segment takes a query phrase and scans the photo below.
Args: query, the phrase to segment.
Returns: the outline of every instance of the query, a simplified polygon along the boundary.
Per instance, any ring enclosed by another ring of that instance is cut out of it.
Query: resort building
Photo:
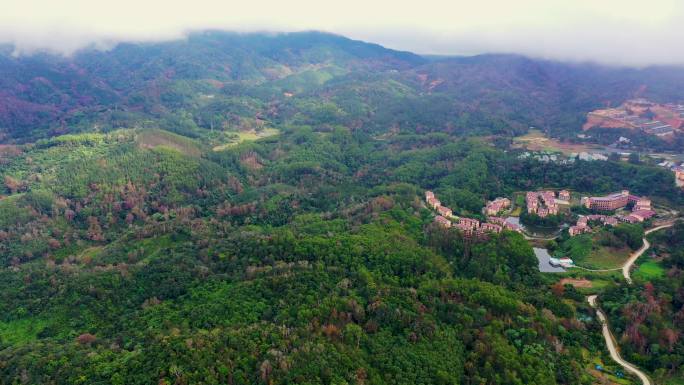
[[[496,198],[496,199],[486,204],[484,211],[486,215],[495,215],[507,208],[511,206],[511,201],[507,198]]]
[[[449,208],[444,206],[441,206],[437,207],[437,210],[441,216],[447,217],[447,218],[452,216],[452,210]]]
[[[604,211],[610,211],[615,210],[619,208],[625,207],[629,202],[630,195],[628,190],[623,190],[622,192],[613,194],[607,196],[599,197],[586,197],[582,198],[582,203],[585,207],[593,210]]]
[[[505,228],[512,231],[520,232],[521,228],[515,224],[506,222],[505,218],[493,216],[489,216],[487,222],[480,223],[477,219],[463,217],[458,219],[458,223],[452,222],[447,218],[454,218],[451,209],[442,205],[432,191],[425,191],[425,199],[429,206],[439,213],[435,217],[434,221],[447,229],[453,227],[459,230],[467,237],[485,237],[489,233],[500,233]],[[511,203],[509,199],[505,198],[497,198],[486,206],[492,210],[495,210],[497,214],[503,209],[509,207]]]
[[[558,199],[565,201],[570,201],[571,197],[571,195],[569,191],[567,190],[561,190],[558,195]]]
[[[632,212],[629,216],[635,218],[638,222],[642,222],[649,219],[654,216],[655,216],[655,212],[651,210],[637,210]]]
[[[590,227],[586,225],[582,225],[578,224],[579,225],[571,226],[568,230],[569,234],[571,237],[591,231]]]
[[[482,223],[480,226],[480,230],[483,232],[489,232],[500,233],[502,230],[502,226],[498,225],[499,224],[487,223]]]
[[[549,215],[557,215],[559,211],[554,192],[550,191],[542,191],[538,192],[527,192],[526,197],[527,212],[530,214],[535,214],[543,218]]]
[[[633,211],[647,210],[651,211],[651,200],[647,198],[639,198],[635,203],[633,209]]]
[[[607,217],[604,223],[606,225],[612,226],[616,226],[618,224],[618,220],[616,217],[612,216],[608,217]]]
[[[437,208],[441,206],[441,202],[436,198],[434,197],[426,199],[429,206],[436,210]]]
[[[435,217],[435,222],[447,228],[449,228],[452,226],[452,222],[450,221],[446,218],[440,215],[439,215]]]
[[[508,230],[517,232],[521,233],[522,232],[522,228],[517,224],[508,222],[504,222],[504,227]]]
[[[459,225],[465,228],[472,230],[479,228],[480,224],[478,220],[470,218],[460,218],[459,221]]]

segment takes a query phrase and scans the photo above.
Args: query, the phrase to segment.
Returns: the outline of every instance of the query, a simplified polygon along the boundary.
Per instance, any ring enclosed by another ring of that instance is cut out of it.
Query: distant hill
[[[514,55],[485,55],[450,58],[428,58],[330,34],[318,32],[271,34],[244,34],[211,31],[189,35],[187,39],[161,43],[121,43],[109,51],[85,50],[70,57],[41,54],[13,57],[10,49],[0,50],[0,133],[4,142],[27,141],[67,132],[98,131],[145,125],[165,128],[185,135],[196,136],[206,129],[250,129],[263,122],[274,124],[339,125],[380,133],[396,130],[412,132],[440,131],[456,134],[517,134],[532,126],[543,128],[557,135],[569,135],[580,129],[587,111],[607,105],[616,105],[631,97],[642,96],[661,102],[684,100],[684,69],[671,67],[637,69],[604,67],[588,64],[571,64],[532,59]]]

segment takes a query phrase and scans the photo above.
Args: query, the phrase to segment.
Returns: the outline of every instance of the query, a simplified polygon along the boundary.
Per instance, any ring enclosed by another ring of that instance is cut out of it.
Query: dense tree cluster
[[[482,201],[531,187],[551,186],[581,188],[583,181],[569,176],[593,169],[584,164],[551,167],[520,159],[477,140],[454,140],[445,135],[426,136],[419,147],[403,136],[380,140],[338,126],[326,132],[305,127],[286,127],[278,137],[240,144],[223,151],[211,151],[200,142],[155,130],[121,130],[106,134],[60,137],[24,148],[6,164],[1,177],[12,179],[0,204],[0,255],[4,268],[0,273],[0,377],[10,382],[46,383],[198,383],[386,383],[589,384],[583,349],[602,351],[596,324],[577,321],[578,306],[586,306],[568,291],[565,300],[548,289],[529,245],[520,234],[508,232],[475,241],[463,238],[459,232],[436,226],[420,198],[427,187],[436,190],[457,212],[477,215]],[[615,163],[616,172],[597,173],[607,190],[618,184],[623,168],[638,172],[647,167]],[[665,201],[681,202],[677,191],[657,185],[638,187]],[[527,171],[535,167],[546,167],[546,174]]]

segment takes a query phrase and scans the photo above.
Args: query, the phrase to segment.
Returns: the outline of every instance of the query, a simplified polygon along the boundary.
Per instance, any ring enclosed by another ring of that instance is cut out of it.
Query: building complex
[[[558,215],[559,209],[556,198],[554,191],[539,191],[533,192],[531,191],[526,193],[526,205],[528,214],[533,214],[538,216],[544,218],[550,215]]]
[[[503,217],[489,216],[486,222],[481,222],[477,219],[464,217],[458,218],[454,217],[452,210],[446,206],[442,206],[440,202],[432,191],[426,191],[425,196],[425,200],[428,206],[437,211],[438,215],[435,216],[435,222],[444,227],[449,228],[453,227],[459,230],[467,237],[481,237],[489,233],[499,233],[504,229],[520,232],[521,230],[519,226],[512,223],[508,223]],[[487,213],[497,214],[504,209],[510,206],[510,201],[506,198],[498,198],[493,201],[488,203],[484,210]]]
[[[587,208],[598,211],[611,211],[625,207],[629,204],[633,204],[631,213],[624,215],[606,215],[594,214],[580,217],[575,225],[571,226],[568,230],[570,236],[574,236],[592,231],[590,223],[600,223],[604,225],[614,226],[621,222],[630,223],[636,223],[645,221],[656,215],[656,212],[652,210],[650,199],[629,194],[629,190],[625,190],[607,196],[597,197],[583,197],[581,202]]]

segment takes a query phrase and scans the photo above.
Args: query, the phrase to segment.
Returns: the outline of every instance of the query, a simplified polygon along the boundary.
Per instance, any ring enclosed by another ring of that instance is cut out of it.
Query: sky
[[[390,48],[410,51],[422,54],[463,55],[483,53],[515,53],[558,60],[591,61],[607,64],[638,66],[657,64],[684,64],[684,0],[405,0],[247,0],[241,1],[221,0],[0,0],[0,43],[13,43],[16,54],[29,54],[36,51],[45,50],[68,55],[90,44],[105,49],[121,41],[159,41],[182,38],[190,31],[217,29],[245,32],[261,31],[278,32],[321,30],[380,44]]]

